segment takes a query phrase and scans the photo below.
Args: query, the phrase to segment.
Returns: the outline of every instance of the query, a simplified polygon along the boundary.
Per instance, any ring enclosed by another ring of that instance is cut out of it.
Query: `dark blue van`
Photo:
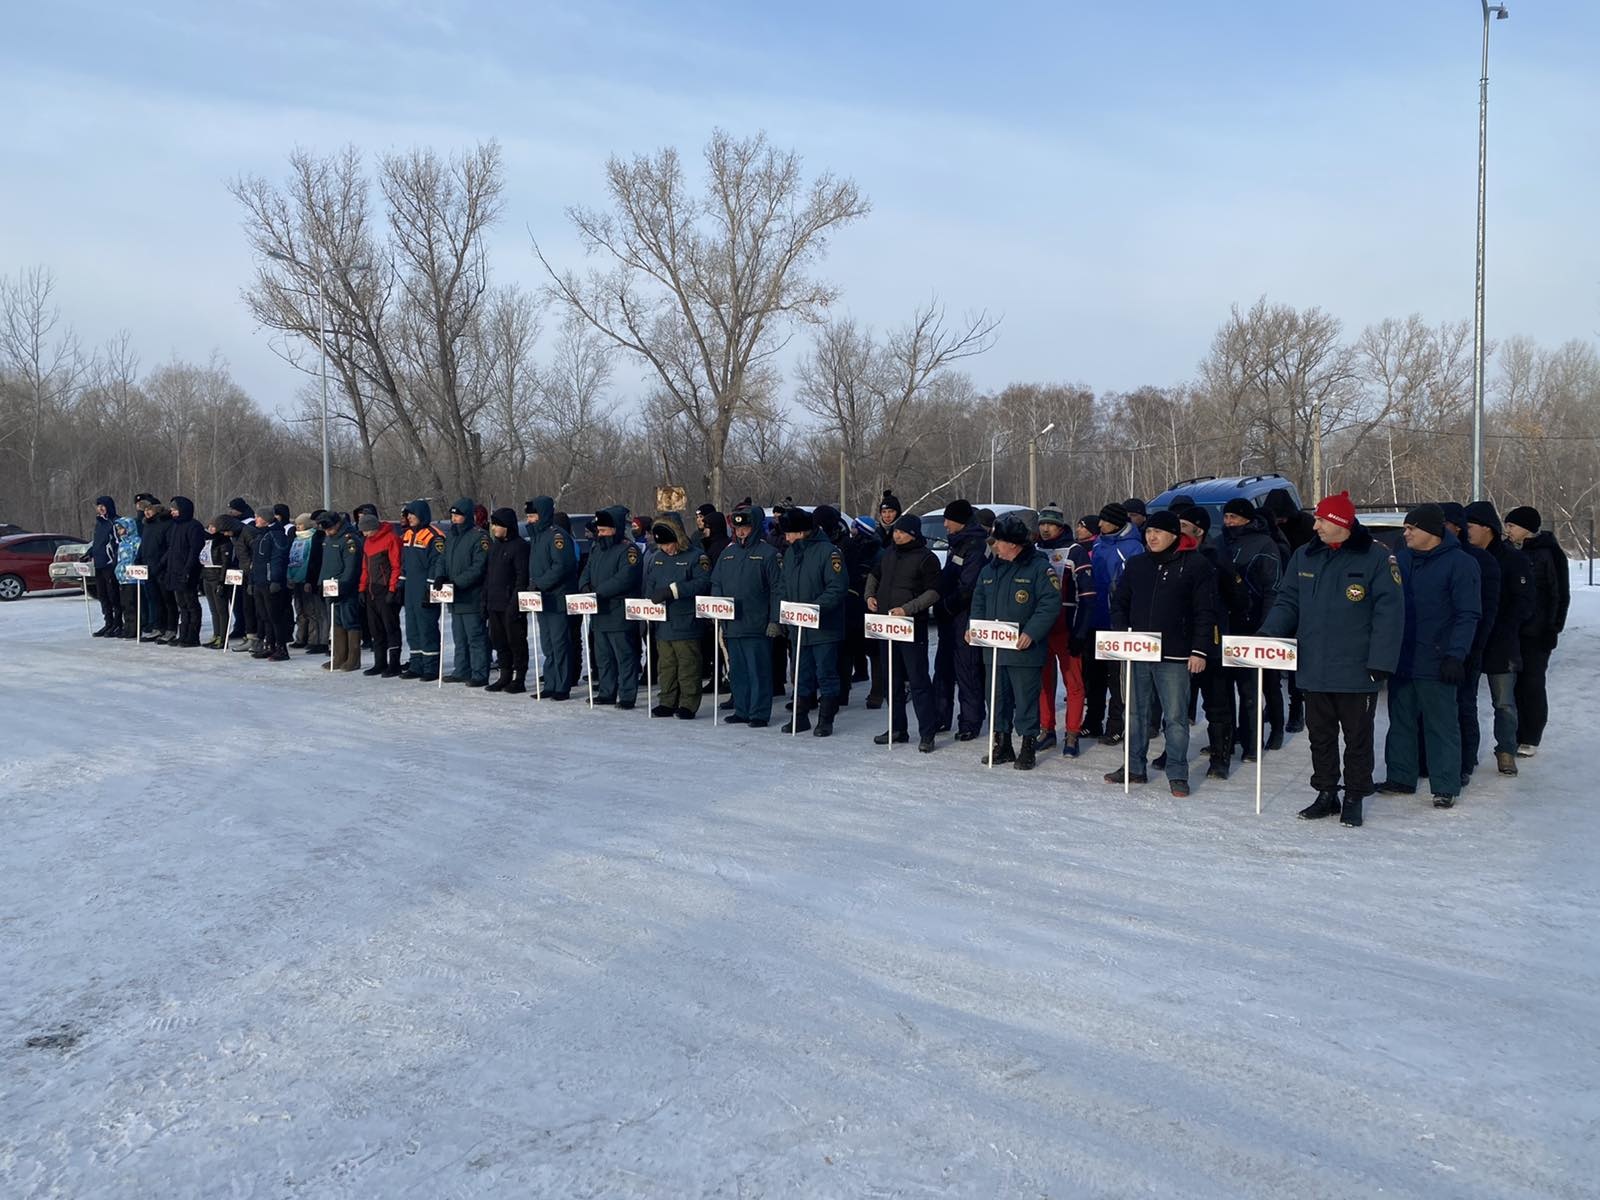
[[[1276,472],[1259,475],[1217,478],[1205,476],[1176,483],[1147,503],[1150,512],[1169,509],[1179,496],[1186,496],[1196,504],[1208,509],[1211,519],[1210,541],[1218,539],[1222,528],[1223,507],[1230,499],[1243,498],[1259,508],[1270,491],[1285,489],[1297,509],[1303,506],[1296,484]]]

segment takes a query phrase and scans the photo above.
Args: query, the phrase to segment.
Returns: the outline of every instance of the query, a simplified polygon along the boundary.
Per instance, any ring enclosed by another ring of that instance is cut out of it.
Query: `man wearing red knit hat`
[[[1298,637],[1298,686],[1304,696],[1306,726],[1313,762],[1311,784],[1318,794],[1313,803],[1298,813],[1301,818],[1314,819],[1340,814],[1344,826],[1362,825],[1362,799],[1373,791],[1374,723],[1378,692],[1397,666],[1405,630],[1404,596],[1397,560],[1358,523],[1347,492],[1324,498],[1315,508],[1314,537],[1291,555],[1272,607],[1258,631],[1262,637]],[[1344,736],[1342,806],[1339,741]]]

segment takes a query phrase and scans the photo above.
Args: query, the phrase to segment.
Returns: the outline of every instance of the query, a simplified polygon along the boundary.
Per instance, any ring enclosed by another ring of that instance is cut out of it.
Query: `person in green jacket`
[[[653,522],[650,533],[656,548],[646,556],[642,590],[650,601],[667,607],[667,620],[654,626],[659,666],[659,703],[650,711],[653,717],[695,718],[700,704],[703,663],[700,647],[700,620],[695,617],[695,598],[708,592],[711,567],[709,555],[690,543],[678,516],[666,513]]]
[[[444,540],[442,567],[436,581],[439,585],[452,584],[454,590],[450,608],[455,651],[452,674],[444,678],[445,683],[463,683],[472,688],[486,687],[488,681],[489,659],[483,600],[483,584],[491,547],[488,531],[474,525],[475,501],[463,496],[449,510],[451,526]]]
[[[566,596],[576,589],[579,571],[578,559],[569,533],[554,523],[555,505],[551,496],[538,496],[525,503],[525,519],[529,541],[529,587],[542,595],[542,611],[535,615],[542,660],[540,696],[559,701],[569,698],[573,644],[565,603]]]
[[[333,603],[332,640],[332,656],[322,668],[338,671],[357,671],[360,667],[362,625],[360,602],[360,581],[363,556],[362,540],[355,527],[338,512],[324,512],[320,522],[325,535],[321,568],[321,582],[335,580],[339,584],[337,597],[320,597],[320,603]]]
[[[628,527],[626,507],[620,505],[598,511],[594,518],[595,537],[593,547],[584,560],[577,593],[593,593],[597,598],[599,612],[590,619],[595,660],[590,669],[598,675],[596,703],[632,709],[636,703],[638,686],[638,650],[626,614],[625,599],[640,596],[642,557],[637,546],[625,533]]]
[[[1017,770],[1032,770],[1040,726],[1039,707],[1043,668],[1047,655],[1047,639],[1061,611],[1060,581],[1045,554],[1035,548],[1031,531],[1020,518],[1008,514],[996,520],[993,531],[995,557],[985,565],[972,599],[969,619],[1015,622],[1020,630],[1017,649],[991,651],[990,680],[997,669],[1002,673],[991,686],[996,698],[991,724],[991,753],[996,764],[1012,762]],[[1013,726],[1021,736],[1021,752],[1012,745]],[[974,639],[970,628],[965,637],[970,644]],[[991,755],[985,755],[981,761],[987,766]]]
[[[1297,814],[1305,820],[1340,815],[1343,825],[1361,826],[1363,798],[1373,792],[1374,726],[1378,692],[1397,667],[1405,629],[1405,608],[1400,569],[1394,556],[1359,523],[1347,492],[1320,500],[1315,512],[1315,536],[1292,554],[1279,585],[1275,602],[1257,632],[1264,637],[1297,637],[1297,685],[1302,694],[1312,762],[1311,786],[1316,790],[1316,800]],[[1339,741],[1344,736],[1342,806]]]

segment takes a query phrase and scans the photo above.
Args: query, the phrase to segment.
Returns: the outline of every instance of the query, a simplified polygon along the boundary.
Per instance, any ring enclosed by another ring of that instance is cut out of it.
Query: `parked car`
[[[71,557],[72,561],[80,560],[89,550],[89,546],[76,536],[44,533],[28,533],[0,537],[0,601],[14,601],[31,591],[43,591],[65,587],[80,588],[80,583],[74,570],[70,581],[61,582],[52,569],[62,548],[75,552]]]
[[[82,588],[82,584],[77,569],[80,563],[88,561],[91,551],[91,545],[76,539],[58,547],[49,569],[53,588]],[[90,575],[87,586],[90,596],[97,596],[97,580]]]
[[[1404,546],[1402,533],[1406,512],[1393,510],[1379,511],[1363,511],[1357,510],[1357,519],[1377,540],[1389,548],[1392,553]]]
[[[1287,491],[1297,508],[1302,507],[1302,501],[1295,484],[1277,472],[1259,475],[1230,477],[1203,476],[1175,483],[1148,503],[1151,512],[1169,509],[1179,495],[1188,496],[1195,504],[1207,509],[1212,519],[1208,541],[1221,539],[1223,507],[1231,499],[1242,498],[1260,508],[1269,492],[1281,489]]]

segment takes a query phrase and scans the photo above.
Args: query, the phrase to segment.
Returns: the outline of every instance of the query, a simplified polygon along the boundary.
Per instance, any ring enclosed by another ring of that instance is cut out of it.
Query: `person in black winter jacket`
[[[174,496],[171,502],[172,527],[162,561],[162,583],[173,599],[176,611],[176,637],[168,639],[167,644],[198,648],[200,621],[199,587],[201,571],[199,557],[207,536],[205,529],[194,517],[194,502],[185,496]]]
[[[1477,708],[1477,696],[1481,679],[1484,648],[1490,635],[1499,606],[1502,587],[1502,573],[1498,560],[1486,550],[1473,543],[1468,536],[1464,505],[1449,501],[1438,504],[1444,514],[1446,530],[1456,538],[1462,549],[1477,565],[1479,573],[1480,615],[1464,670],[1463,681],[1457,690],[1458,710],[1462,751],[1462,787],[1467,787],[1478,762],[1481,739]]]
[[[1517,678],[1516,699],[1518,714],[1518,755],[1531,758],[1539,746],[1548,718],[1546,679],[1549,661],[1564,627],[1570,601],[1570,580],[1566,556],[1551,530],[1541,532],[1542,519],[1538,510],[1527,505],[1509,510],[1504,519],[1505,536],[1524,554],[1530,565],[1534,588],[1533,611],[1521,629],[1522,668]]]
[[[114,499],[107,494],[96,498],[96,518],[89,557],[95,573],[97,597],[102,610],[103,626],[91,636],[98,637],[120,637],[123,621],[121,610],[121,596],[115,571],[116,563],[115,524],[117,514]]]
[[[892,532],[892,543],[868,575],[864,605],[871,612],[914,619],[915,637],[912,642],[890,642],[885,645],[907,686],[919,725],[919,751],[928,752],[934,750],[937,715],[928,668],[928,613],[939,600],[940,564],[922,537],[920,520],[908,514],[897,521]],[[874,739],[880,745],[909,740],[905,703],[898,685],[890,697],[890,730]]]
[[[1473,546],[1487,553],[1496,564],[1497,592],[1494,607],[1486,610],[1479,627],[1486,630],[1477,667],[1488,678],[1494,716],[1495,758],[1499,773],[1516,776],[1518,713],[1515,696],[1517,676],[1522,664],[1520,630],[1534,610],[1532,568],[1525,556],[1502,536],[1502,526],[1492,504],[1480,500],[1464,507],[1465,530]],[[1463,726],[1463,770],[1470,771],[1476,762],[1479,738],[1477,705],[1478,673],[1471,677],[1470,713],[1471,729]]]
[[[1223,666],[1221,658],[1221,635],[1238,632],[1247,612],[1248,596],[1224,550],[1209,544],[1210,514],[1204,506],[1192,505],[1179,513],[1181,536],[1195,541],[1197,552],[1211,563],[1216,576],[1218,629],[1204,672],[1194,678],[1188,717],[1192,723],[1195,715],[1195,698],[1203,698],[1207,723],[1209,768],[1207,778],[1227,779],[1229,774],[1235,738],[1234,676],[1244,673]],[[1154,765],[1164,768],[1165,762],[1158,759]]]
[[[1151,515],[1145,526],[1146,553],[1129,557],[1112,594],[1109,629],[1161,634],[1161,661],[1132,663],[1133,688],[1129,711],[1129,779],[1144,782],[1150,717],[1158,693],[1165,736],[1166,772],[1173,797],[1188,796],[1188,704],[1192,678],[1204,672],[1219,635],[1216,571],[1209,560],[1197,553],[1197,540],[1182,535],[1179,518],[1168,510]],[[1108,783],[1124,783],[1121,768],[1105,777]]]
[[[518,532],[516,513],[510,508],[502,507],[494,510],[489,519],[490,549],[484,577],[483,596],[490,637],[498,659],[498,677],[487,685],[486,690],[520,694],[525,692],[529,660],[528,627],[527,618],[518,605],[518,592],[526,587],[529,574],[530,543]]]
[[[290,539],[285,520],[280,521],[278,512],[269,513],[264,510],[255,514],[252,568],[248,579],[255,602],[259,645],[251,657],[273,661],[287,661],[288,643],[292,634],[292,606],[287,580]],[[287,508],[280,515],[287,519]]]
[[[956,729],[956,741],[974,740],[982,730],[987,716],[986,669],[983,649],[966,644],[970,605],[988,555],[986,531],[977,524],[975,510],[968,500],[960,498],[947,504],[942,515],[947,533],[947,552],[940,578],[941,601],[937,607],[938,641],[935,657],[934,690],[937,713],[936,730]]]
[[[1277,529],[1266,513],[1257,510],[1248,500],[1235,497],[1224,504],[1222,545],[1230,572],[1243,594],[1243,611],[1233,614],[1229,632],[1246,636],[1254,636],[1275,602],[1287,556],[1288,542],[1272,535]],[[1284,671],[1266,671],[1262,680],[1264,707],[1261,722],[1265,729],[1266,749],[1281,749],[1285,730]],[[1244,747],[1246,763],[1254,760],[1259,748],[1254,744],[1256,724],[1256,681],[1252,672],[1229,670],[1238,696],[1238,733]]]
[[[149,569],[144,602],[147,617],[146,628],[151,632],[141,635],[141,640],[163,644],[177,638],[177,607],[164,582],[163,565],[173,526],[170,507],[151,497],[145,503],[144,520],[136,563]]]

